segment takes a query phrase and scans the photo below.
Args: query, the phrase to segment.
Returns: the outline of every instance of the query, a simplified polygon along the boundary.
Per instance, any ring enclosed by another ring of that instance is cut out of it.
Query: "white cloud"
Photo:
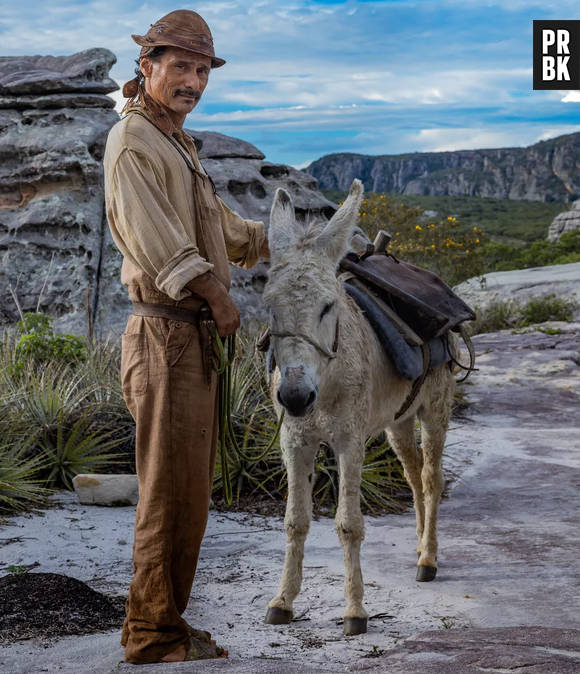
[[[314,161],[316,160],[312,159],[307,159],[309,160],[304,161],[299,164],[296,164],[292,165],[294,169],[301,170],[306,168]]]
[[[580,91],[569,91],[565,97],[560,100],[565,103],[568,102],[580,102]]]
[[[527,144],[526,140],[517,137],[512,130],[495,130],[472,128],[454,128],[452,129],[422,129],[418,134],[411,137],[414,146],[420,147],[422,151],[438,152],[443,151],[468,150],[523,146]]]
[[[569,134],[576,133],[580,132],[580,125],[566,125],[564,126],[551,127],[547,129],[543,129],[536,137],[534,142],[537,142],[547,140],[563,135]]]

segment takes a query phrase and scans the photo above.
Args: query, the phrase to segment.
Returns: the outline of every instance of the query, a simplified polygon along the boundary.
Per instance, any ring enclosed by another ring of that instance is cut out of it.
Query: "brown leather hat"
[[[210,29],[202,17],[194,11],[186,10],[176,10],[166,15],[152,25],[145,36],[132,35],[132,39],[140,46],[152,48],[158,46],[174,46],[211,57],[211,68],[222,67],[227,62],[215,56],[213,41]]]

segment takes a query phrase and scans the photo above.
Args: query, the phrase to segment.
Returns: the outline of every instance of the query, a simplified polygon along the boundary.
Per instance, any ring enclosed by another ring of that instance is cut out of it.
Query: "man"
[[[229,295],[230,278],[228,260],[244,267],[253,266],[261,256],[269,256],[263,223],[243,219],[222,202],[199,161],[193,141],[182,129],[186,117],[195,107],[208,83],[210,70],[226,63],[215,56],[211,33],[205,21],[193,11],[181,10],[168,14],[152,26],[146,36],[131,36],[142,47],[136,78],[124,86],[123,94],[129,98],[123,119],[109,132],[104,162],[107,215],[113,238],[124,256],[121,275],[134,306],[122,339],[121,375],[124,398],[136,424],[136,464],[140,488],[133,553],[134,577],[130,586],[122,637],[126,660],[135,664],[159,661],[177,661],[228,656],[205,632],[190,627],[182,617],[188,601],[208,514],[218,437],[217,375],[208,364],[207,342],[201,338],[208,323],[200,322],[200,308],[208,304],[219,335],[228,336],[240,327],[240,313]]]

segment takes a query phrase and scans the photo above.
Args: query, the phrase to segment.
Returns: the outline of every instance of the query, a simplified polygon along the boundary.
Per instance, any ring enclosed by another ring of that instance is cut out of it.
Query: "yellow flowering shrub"
[[[480,275],[484,272],[483,250],[488,238],[476,227],[465,233],[459,232],[460,224],[456,218],[451,216],[439,221],[425,219],[423,209],[419,207],[410,208],[396,202],[396,198],[388,195],[371,193],[363,202],[360,210],[359,225],[372,241],[380,230],[385,230],[391,234],[392,238],[389,250],[395,257],[437,273],[451,286],[469,278]]]

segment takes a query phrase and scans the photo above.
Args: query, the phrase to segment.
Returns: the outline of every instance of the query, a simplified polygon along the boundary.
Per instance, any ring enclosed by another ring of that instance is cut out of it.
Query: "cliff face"
[[[55,318],[56,331],[85,334],[89,312],[97,333],[122,333],[131,308],[126,288],[120,283],[121,255],[113,242],[105,217],[102,158],[109,129],[120,119],[114,108],[115,102],[106,94],[119,88],[107,75],[116,58],[109,50],[93,49],[68,57],[0,57],[0,325],[13,325],[19,318],[9,287],[15,290],[24,311],[34,311],[40,298],[40,308]],[[249,143],[217,133],[189,131],[195,140],[201,160],[212,177],[223,201],[245,218],[268,222],[276,187],[284,187],[292,193],[297,212],[330,218],[337,208],[320,193],[315,179],[290,167],[266,162],[262,153]],[[232,295],[245,317],[265,318],[261,297],[268,266],[261,264],[248,271],[232,266]]]
[[[580,195],[580,132],[537,143],[526,148],[513,148],[489,150],[460,151],[373,156],[344,153],[327,155],[312,163],[305,171],[318,179],[320,188],[347,191],[354,178],[361,178],[367,191],[423,195],[479,196],[503,199],[554,202],[575,201]]]
[[[19,317],[7,286],[15,287],[24,311],[36,309],[45,280],[40,306],[51,313],[63,327],[79,332],[85,320],[87,306],[94,312],[98,301],[103,236],[106,228],[102,173],[102,156],[108,131],[118,119],[113,100],[106,95],[119,87],[107,75],[116,58],[109,50],[93,49],[68,57],[0,57],[0,322],[10,324]]]

